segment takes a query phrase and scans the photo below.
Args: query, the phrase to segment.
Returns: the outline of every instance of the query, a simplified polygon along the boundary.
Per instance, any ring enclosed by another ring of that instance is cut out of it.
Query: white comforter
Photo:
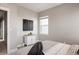
[[[51,41],[42,41],[43,47],[43,51],[45,55],[76,55],[77,50],[79,49],[79,45],[71,45],[57,42]],[[31,49],[33,45],[25,47],[24,48],[18,49],[16,53],[20,55],[27,55],[30,50]]]

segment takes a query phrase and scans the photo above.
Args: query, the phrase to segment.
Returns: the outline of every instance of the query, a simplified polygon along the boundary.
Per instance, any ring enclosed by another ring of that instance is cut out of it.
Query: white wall
[[[38,23],[37,25],[38,20],[37,22],[38,14],[32,11],[22,7],[18,7],[18,27],[17,25],[18,29],[18,45],[22,43],[23,43],[23,36],[29,33],[30,32],[31,32],[37,36],[38,32],[37,34],[38,30],[37,32],[38,27],[37,29]],[[33,20],[34,24],[33,22],[33,31],[23,31],[23,19]]]
[[[2,8],[10,10],[9,11],[8,24],[8,53],[13,52],[15,49],[16,51],[17,45],[22,43],[23,35],[27,33],[28,32],[23,32],[22,29],[23,28],[22,25],[22,19],[24,18],[34,20],[34,32],[33,30],[34,34],[37,34],[37,20],[38,16],[37,18],[37,13],[34,12],[30,10],[26,9],[22,7],[17,6],[14,4],[0,4],[0,7],[4,7]]]
[[[64,42],[71,44],[79,44],[79,4],[65,4],[58,6],[54,8],[49,9],[40,13],[39,12],[40,17],[45,16],[49,16],[49,35],[39,35],[41,40],[51,40],[55,41]]]

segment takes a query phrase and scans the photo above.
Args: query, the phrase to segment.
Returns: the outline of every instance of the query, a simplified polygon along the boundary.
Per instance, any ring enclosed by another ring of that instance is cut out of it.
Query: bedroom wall
[[[22,45],[23,43],[23,36],[29,34],[27,33],[31,32],[35,35],[38,36],[38,26],[37,21],[38,23],[37,18],[38,20],[38,14],[37,13],[23,7],[19,6],[18,7],[18,45]],[[33,31],[23,31],[23,19],[33,20],[34,24],[33,22]]]
[[[17,24],[16,26],[17,22],[17,18],[18,20],[17,15],[17,7],[15,5],[9,4],[0,4],[0,8],[4,8],[2,9],[7,10],[9,11],[8,16],[8,20],[7,18],[8,24],[7,22],[8,27],[8,31],[7,36],[8,34],[8,40],[7,38],[8,45],[7,43],[8,47],[7,45],[8,51],[7,52],[9,53],[14,51],[15,49],[16,51],[17,41]]]
[[[54,8],[49,9],[45,11],[39,13],[40,18],[41,17],[44,16],[48,16],[49,18],[49,34],[48,35],[44,35],[40,34],[39,35],[40,40],[51,40],[61,42],[65,42],[69,44],[79,44],[79,4],[73,4],[75,3],[71,4],[72,3],[68,4],[63,4]]]
[[[7,15],[9,15],[8,20],[8,48],[7,46],[8,50],[8,53],[12,53],[12,52],[16,51],[17,45],[18,45],[22,44],[23,36],[23,35],[27,34],[27,32],[23,32],[22,29],[22,19],[24,18],[34,20],[34,31],[32,31],[33,33],[37,35],[37,25],[38,27],[37,22],[37,17],[38,19],[37,15],[38,17],[37,13],[34,12],[25,8],[18,6],[15,4],[11,4],[3,3],[5,4],[1,3],[3,4],[0,3],[0,8],[1,8],[9,10],[9,14]],[[36,25],[35,26],[35,24],[36,24]]]

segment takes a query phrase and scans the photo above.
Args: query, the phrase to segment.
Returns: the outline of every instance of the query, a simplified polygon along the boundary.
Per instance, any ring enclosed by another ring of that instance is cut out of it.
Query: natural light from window
[[[44,16],[46,17],[40,17],[40,34],[46,34],[47,36],[48,32],[48,16]]]

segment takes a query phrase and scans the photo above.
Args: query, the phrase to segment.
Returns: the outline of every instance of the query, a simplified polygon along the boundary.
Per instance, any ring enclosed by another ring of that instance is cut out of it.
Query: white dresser
[[[36,37],[35,35],[30,35],[32,36],[24,36],[23,43],[24,41],[24,44],[28,46],[29,45],[33,44],[37,42]]]

